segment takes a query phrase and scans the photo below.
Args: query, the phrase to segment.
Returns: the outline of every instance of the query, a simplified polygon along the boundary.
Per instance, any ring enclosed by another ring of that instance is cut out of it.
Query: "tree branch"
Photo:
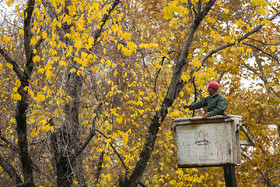
[[[7,147],[11,147],[11,148],[14,152],[19,153],[19,149],[15,146],[17,145],[15,145],[11,142],[1,135],[1,132],[0,134],[0,139],[5,142],[5,143]]]
[[[156,74],[154,82],[154,87],[153,92],[157,93],[156,92],[157,80],[157,79],[161,70],[162,70],[162,68],[158,68],[160,69],[156,72]],[[165,59],[166,59],[165,55],[164,57],[162,57],[161,65],[162,67]]]
[[[92,138],[94,137],[96,133],[95,134],[96,119],[98,116],[98,114],[101,109],[103,102],[100,102],[96,108],[95,110],[95,114],[96,114],[92,121],[91,130],[90,128],[90,133],[87,137],[84,142],[76,152],[74,156],[74,158],[75,158],[80,155],[87,146]]]
[[[97,28],[94,32],[93,36],[94,40],[94,44],[96,44],[96,42],[100,35],[102,31],[103,27],[108,19],[110,14],[111,14],[111,13],[120,2],[120,0],[115,0],[111,5],[109,8],[108,13],[103,15],[102,19],[101,19],[100,23],[97,27]]]
[[[243,152],[240,153],[246,158],[252,162],[253,162],[253,163],[262,176],[262,177],[266,184],[270,187],[274,187],[274,185],[271,180],[267,177],[266,176],[264,172],[260,169],[257,167],[257,163],[254,161],[247,155]]]
[[[99,161],[98,162],[96,176],[95,174],[95,179],[94,186],[97,186],[101,173],[103,161],[104,161],[103,156],[104,156],[104,152],[103,150],[99,156],[99,160],[98,158]]]
[[[197,90],[195,82],[195,77],[193,77],[192,81],[194,89],[194,97],[195,95],[194,102],[198,101],[197,100]],[[193,113],[192,115],[194,118],[195,114],[195,110],[193,110]]]
[[[120,160],[126,171],[127,174],[128,168],[125,164],[119,153],[118,153],[112,143],[110,142],[109,144],[112,148],[115,153],[116,153]],[[111,139],[109,138],[103,133],[99,130],[97,129],[94,130],[96,131],[100,134],[107,139]]]
[[[5,170],[10,177],[14,183],[14,184],[18,186],[22,184],[23,184],[23,183],[15,168],[10,164],[9,164],[7,160],[5,160],[0,154],[0,163],[1,167]]]
[[[279,62],[279,59],[271,54],[266,52],[260,48],[254,45],[244,42],[242,44],[249,46],[255,49],[260,51],[273,59],[278,62]]]
[[[263,26],[264,25],[260,24],[257,26],[249,32],[247,33],[235,40],[236,42],[232,43],[228,43],[220,46],[210,52],[203,58],[201,62],[201,66],[199,68],[195,68],[190,74],[191,78],[193,75],[193,73],[199,71],[203,66],[208,59],[214,54],[222,50],[232,46],[237,42],[241,42],[243,40],[247,38],[251,35],[255,33],[260,30]],[[271,21],[276,18],[276,17],[280,15],[280,11],[278,11],[272,16],[266,19],[270,21]]]
[[[20,80],[21,80],[25,77],[23,72],[21,70],[19,66],[10,56],[4,48],[0,47],[0,53],[5,59],[8,63],[12,64],[13,68],[13,69]]]

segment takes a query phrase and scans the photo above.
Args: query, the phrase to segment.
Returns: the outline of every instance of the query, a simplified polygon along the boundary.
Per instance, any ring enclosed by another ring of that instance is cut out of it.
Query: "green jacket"
[[[207,106],[207,117],[209,117],[217,115],[224,115],[224,111],[226,110],[227,106],[227,102],[226,100],[221,94],[217,93],[216,95],[212,96],[208,96],[205,98],[195,103],[191,103],[193,104],[189,105],[189,109],[193,110],[201,108]]]

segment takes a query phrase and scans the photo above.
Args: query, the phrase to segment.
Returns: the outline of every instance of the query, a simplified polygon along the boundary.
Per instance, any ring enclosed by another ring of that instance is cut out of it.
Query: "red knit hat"
[[[214,89],[219,89],[219,84],[217,82],[213,81],[209,83],[208,86],[209,87],[216,88]]]

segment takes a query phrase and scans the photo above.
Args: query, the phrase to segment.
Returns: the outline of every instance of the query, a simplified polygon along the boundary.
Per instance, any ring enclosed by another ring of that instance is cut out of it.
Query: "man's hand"
[[[189,108],[189,105],[186,105],[183,107],[184,109]]]
[[[207,114],[204,114],[203,117],[203,119],[206,119],[207,118]]]

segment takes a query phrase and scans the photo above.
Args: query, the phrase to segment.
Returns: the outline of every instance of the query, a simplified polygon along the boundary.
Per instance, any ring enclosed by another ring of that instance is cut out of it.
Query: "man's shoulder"
[[[224,96],[219,93],[217,94],[217,98],[226,100]]]

